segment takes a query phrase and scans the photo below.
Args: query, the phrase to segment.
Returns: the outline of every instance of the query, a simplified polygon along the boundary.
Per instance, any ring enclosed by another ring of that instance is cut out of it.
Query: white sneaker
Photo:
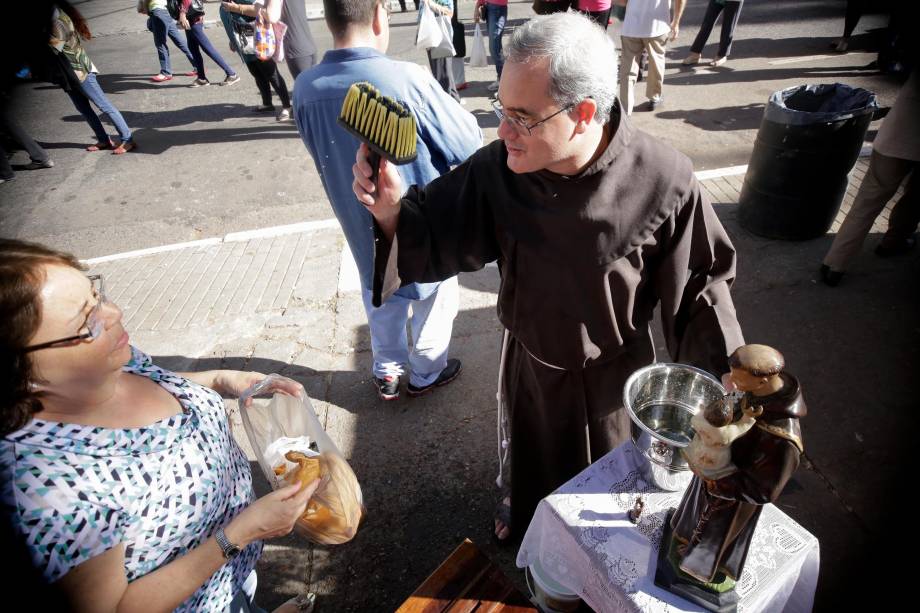
[[[491,83],[487,86],[487,90],[491,92],[497,92],[499,88],[499,81],[496,80]]]

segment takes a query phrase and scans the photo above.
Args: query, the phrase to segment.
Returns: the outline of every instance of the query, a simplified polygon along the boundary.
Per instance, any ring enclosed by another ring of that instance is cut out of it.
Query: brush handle
[[[370,165],[372,169],[372,174],[370,179],[376,187],[379,174],[379,169],[381,158],[380,154],[379,154],[372,149],[369,149],[367,160]]]

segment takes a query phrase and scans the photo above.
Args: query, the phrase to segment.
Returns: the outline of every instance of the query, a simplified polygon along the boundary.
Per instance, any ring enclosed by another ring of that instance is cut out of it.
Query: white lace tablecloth
[[[586,603],[598,612],[631,611],[703,611],[700,607],[654,585],[658,549],[667,510],[680,504],[682,492],[662,492],[644,480],[641,456],[630,441],[606,455],[540,502],[517,555],[517,565],[523,569],[537,560],[552,577],[581,596]],[[740,598],[738,610],[744,612],[811,611],[819,568],[819,545],[817,539],[770,503],[764,508],[758,523],[744,569],[736,588]],[[636,526],[626,516],[640,493],[646,506]]]

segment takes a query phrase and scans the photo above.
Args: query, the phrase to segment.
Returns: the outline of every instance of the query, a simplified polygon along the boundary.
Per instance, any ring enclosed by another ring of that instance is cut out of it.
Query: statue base
[[[714,584],[705,584],[681,571],[677,563],[678,557],[676,552],[670,522],[675,509],[671,509],[666,516],[658,554],[656,574],[654,580],[654,584],[710,611],[721,613],[736,613],[739,598],[734,589],[734,581],[726,578],[720,573],[724,580],[720,582],[718,588],[725,591],[714,591],[703,586]]]

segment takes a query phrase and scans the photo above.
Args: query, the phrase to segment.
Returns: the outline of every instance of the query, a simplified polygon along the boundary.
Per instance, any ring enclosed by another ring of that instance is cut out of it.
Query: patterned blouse
[[[223,401],[216,392],[153,365],[148,356],[132,348],[132,358],[123,371],[150,378],[175,397],[183,407],[180,413],[142,428],[113,429],[35,420],[0,441],[0,502],[27,544],[34,562],[50,583],[58,580],[75,567],[123,542],[125,549],[125,573],[129,582],[147,574],[202,543],[252,501],[251,471],[245,456],[232,438]],[[263,545],[257,540],[221,568],[176,611],[223,611],[255,566]]]

